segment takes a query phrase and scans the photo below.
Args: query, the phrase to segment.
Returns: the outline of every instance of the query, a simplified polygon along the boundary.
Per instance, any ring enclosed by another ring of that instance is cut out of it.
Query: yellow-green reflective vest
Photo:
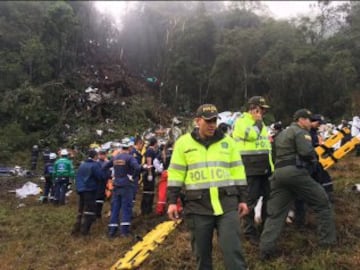
[[[244,166],[243,166],[237,145],[231,137],[227,136],[212,144],[207,148],[192,138],[191,134],[189,133],[182,136],[176,141],[168,171],[168,187],[180,187],[185,186],[186,191],[195,190],[209,190],[212,209],[214,215],[220,215],[224,213],[219,196],[219,188],[224,187],[246,185],[246,179]]]
[[[264,123],[261,132],[255,124],[255,121],[252,117],[250,113],[244,112],[235,122],[234,130],[232,136],[236,142],[238,142],[239,149],[242,156],[247,155],[257,155],[267,154],[269,157],[269,163],[271,167],[271,171],[273,171],[274,167],[271,154],[271,145],[267,129]]]

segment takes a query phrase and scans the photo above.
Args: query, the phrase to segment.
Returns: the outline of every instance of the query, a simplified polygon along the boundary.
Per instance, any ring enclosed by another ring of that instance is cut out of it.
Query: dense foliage
[[[318,1],[316,8],[321,12],[315,17],[299,17],[290,21],[276,20],[269,16],[265,8],[258,2],[234,2],[226,6],[221,2],[139,2],[124,15],[121,29],[105,14],[101,14],[91,2],[70,1],[38,2],[0,2],[0,89],[2,96],[0,103],[0,118],[2,124],[0,150],[10,152],[45,138],[48,143],[73,143],[64,132],[64,125],[77,126],[89,124],[94,128],[108,118],[116,118],[119,129],[130,121],[137,125],[148,118],[156,125],[157,118],[151,117],[151,112],[142,110],[142,99],[137,97],[139,89],[128,89],[132,99],[138,110],[127,107],[133,113],[126,119],[114,98],[111,103],[102,103],[98,106],[84,104],[82,94],[89,84],[103,87],[95,76],[89,76],[89,70],[97,66],[121,66],[127,77],[139,80],[148,76],[155,76],[164,83],[158,92],[152,92],[155,104],[147,104],[148,108],[165,108],[175,113],[185,113],[193,111],[201,102],[213,102],[222,110],[239,110],[251,95],[265,95],[270,102],[275,119],[289,121],[293,112],[300,107],[306,107],[333,120],[350,117],[359,113],[360,29],[360,3],[354,2],[333,6],[330,1]],[[82,129],[82,136],[90,132],[88,127]],[[90,136],[85,139],[86,143],[94,138]]]

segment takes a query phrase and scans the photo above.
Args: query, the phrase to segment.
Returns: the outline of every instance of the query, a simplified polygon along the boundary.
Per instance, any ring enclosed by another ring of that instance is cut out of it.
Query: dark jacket
[[[298,167],[304,167],[311,166],[317,162],[317,156],[313,146],[311,136],[307,130],[302,128],[296,123],[294,122],[289,127],[278,134],[275,140],[276,156],[275,167],[281,167],[291,165],[295,165]]]
[[[97,190],[98,185],[102,182],[105,181],[105,176],[101,170],[99,163],[98,163],[92,159],[89,158],[81,164],[77,172],[76,179],[76,188],[77,192],[93,191]]]
[[[50,160],[45,164],[44,169],[44,176],[46,180],[51,180],[52,178],[54,168],[54,164],[55,160],[51,161]]]

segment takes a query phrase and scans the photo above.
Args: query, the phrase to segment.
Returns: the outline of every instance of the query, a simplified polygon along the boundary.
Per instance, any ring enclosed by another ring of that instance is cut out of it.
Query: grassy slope
[[[0,182],[0,269],[109,269],[133,244],[132,240],[119,238],[112,240],[107,239],[106,234],[107,217],[93,226],[91,236],[84,238],[72,238],[69,233],[76,216],[76,208],[77,196],[73,193],[69,198],[69,204],[62,207],[38,204],[37,197],[30,197],[23,200],[16,199],[14,194],[8,193],[7,190],[19,187],[29,179],[12,179],[1,177]],[[360,182],[359,178],[360,172],[359,159],[350,154],[345,160],[340,162],[331,172],[336,187],[335,202],[336,222],[339,239],[339,246],[330,251],[317,249],[316,224],[313,213],[309,212],[308,219],[309,224],[305,232],[298,232],[291,226],[286,226],[279,243],[279,248],[283,251],[283,255],[273,262],[264,264],[258,261],[258,248],[245,243],[243,245],[249,265],[251,269],[360,269],[360,194],[350,191],[351,185]],[[194,269],[195,262],[190,250],[189,236],[183,223],[179,228],[168,237],[164,243],[146,260],[141,269]],[[138,217],[134,219],[133,229],[135,233],[142,236],[164,218],[151,216],[146,218]],[[221,258],[221,252],[214,237],[214,269],[224,269]],[[18,207],[19,203],[25,203],[24,207]],[[105,210],[109,210],[109,204],[105,204]],[[140,210],[137,204],[136,211]],[[36,182],[38,179],[30,179]]]

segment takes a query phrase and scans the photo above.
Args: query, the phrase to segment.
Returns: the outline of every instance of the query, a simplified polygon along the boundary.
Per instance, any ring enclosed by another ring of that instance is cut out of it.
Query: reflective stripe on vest
[[[226,137],[212,144],[207,148],[202,145],[193,139],[189,133],[177,139],[169,168],[169,172],[168,187],[180,187],[185,186],[185,190],[209,190],[210,202],[214,215],[221,215],[223,212],[221,201],[219,197],[219,187],[246,185],[246,179],[244,166],[241,160],[236,144],[230,137]]]
[[[220,202],[219,196],[219,192],[217,187],[211,187],[210,190],[210,198],[211,204],[213,208],[214,212],[214,215],[222,215],[224,213]]]
[[[234,167],[241,166],[243,165],[242,161],[238,161],[227,163],[229,162],[215,161],[211,161],[207,162],[201,162],[192,164],[188,166],[188,170],[192,170],[197,169],[211,167],[221,167],[230,168]]]
[[[270,151],[268,150],[248,150],[244,151],[240,151],[241,155],[255,155],[266,154],[270,154]]]
[[[238,180],[227,180],[212,182],[203,183],[191,184],[187,184],[186,186],[186,190],[196,190],[207,189],[215,187],[219,187],[238,186],[242,186],[246,185],[246,180],[244,179],[240,179]]]

